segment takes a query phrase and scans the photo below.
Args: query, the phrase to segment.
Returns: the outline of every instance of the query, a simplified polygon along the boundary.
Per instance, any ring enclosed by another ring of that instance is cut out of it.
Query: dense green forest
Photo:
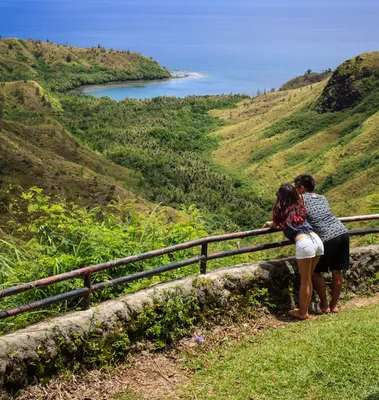
[[[208,134],[224,125],[223,121],[208,114],[208,110],[232,108],[246,97],[236,96],[217,96],[187,97],[183,99],[160,97],[143,101],[128,99],[118,102],[107,98],[97,99],[92,97],[72,94],[60,97],[60,101],[63,111],[58,118],[66,128],[94,150],[102,153],[109,159],[120,165],[139,172],[142,178],[135,188],[142,196],[156,203],[160,203],[177,208],[194,204],[202,210],[210,230],[223,228],[230,231],[261,226],[263,222],[270,205],[257,195],[252,182],[245,179],[242,175],[232,174],[214,163],[210,152],[216,148],[218,140]]]

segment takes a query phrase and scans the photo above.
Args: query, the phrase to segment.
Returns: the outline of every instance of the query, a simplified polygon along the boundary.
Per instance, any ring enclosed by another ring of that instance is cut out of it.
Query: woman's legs
[[[313,289],[312,282],[312,273],[318,261],[314,262],[314,258],[307,258],[303,259],[297,259],[301,282],[300,284],[299,301],[299,312],[298,314],[301,319],[305,319],[308,318],[308,310],[311,299]]]

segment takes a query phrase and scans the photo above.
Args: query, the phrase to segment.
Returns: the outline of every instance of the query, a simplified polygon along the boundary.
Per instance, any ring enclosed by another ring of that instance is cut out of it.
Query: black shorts
[[[318,273],[331,271],[336,270],[347,270],[349,267],[349,234],[345,233],[326,242],[324,242],[324,255],[320,259],[316,267],[314,272]]]

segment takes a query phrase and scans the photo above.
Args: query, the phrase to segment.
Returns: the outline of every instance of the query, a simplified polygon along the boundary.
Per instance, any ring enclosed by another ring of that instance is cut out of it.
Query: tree
[[[306,73],[305,74],[305,75],[309,75],[312,71],[311,69],[307,69]]]
[[[66,58],[66,62],[69,63],[73,62],[72,61],[72,58],[70,54],[67,54]]]

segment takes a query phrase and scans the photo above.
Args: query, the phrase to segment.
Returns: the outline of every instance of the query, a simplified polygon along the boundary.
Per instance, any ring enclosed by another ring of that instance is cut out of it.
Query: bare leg
[[[320,306],[322,311],[325,312],[330,312],[327,297],[325,280],[322,274],[317,272],[312,274],[312,279],[314,287],[314,288],[320,300]]]
[[[315,257],[311,259],[311,283],[312,287],[311,288],[311,294],[309,300],[308,308],[310,307],[313,291],[312,279],[314,272],[315,269],[317,265],[320,258],[320,256],[315,256]]]
[[[332,273],[332,280],[331,297],[330,308],[332,312],[337,312],[339,311],[338,306],[337,304],[339,299],[342,287],[343,281],[342,271],[337,270],[333,270]]]
[[[308,318],[308,310],[313,288],[312,287],[312,278],[311,280],[312,272],[312,261],[311,257],[306,259],[297,259],[301,281],[299,297],[299,315],[302,320]]]

